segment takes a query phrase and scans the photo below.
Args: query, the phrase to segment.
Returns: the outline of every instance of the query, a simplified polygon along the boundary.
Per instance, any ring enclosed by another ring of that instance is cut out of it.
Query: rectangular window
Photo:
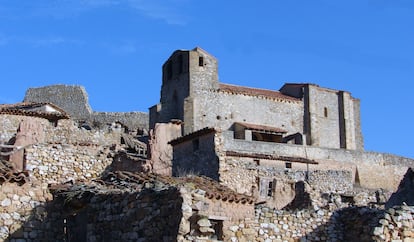
[[[199,58],[199,66],[204,66],[204,59],[201,55]]]

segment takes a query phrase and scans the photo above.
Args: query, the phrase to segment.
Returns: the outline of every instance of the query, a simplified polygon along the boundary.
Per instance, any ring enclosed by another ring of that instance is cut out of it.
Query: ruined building
[[[348,92],[329,89],[306,83],[286,83],[278,91],[244,87],[221,83],[218,79],[218,64],[216,58],[199,48],[175,51],[162,67],[163,74],[160,103],[150,108],[150,112],[108,113],[91,110],[85,90],[79,86],[57,85],[28,89],[23,103],[0,105],[0,228],[0,241],[21,242],[46,241],[273,241],[414,241],[413,172],[414,160],[389,154],[364,151],[361,131],[359,101]]]

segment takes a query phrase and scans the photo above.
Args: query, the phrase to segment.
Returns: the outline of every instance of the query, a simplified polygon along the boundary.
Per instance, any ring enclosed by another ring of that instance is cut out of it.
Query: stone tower
[[[154,127],[156,123],[164,123],[168,122],[172,119],[178,119],[184,122],[184,133],[194,132],[192,123],[194,119],[193,111],[194,105],[194,97],[201,95],[204,92],[218,88],[217,62],[216,58],[197,46],[192,50],[176,50],[162,66],[162,82],[160,103],[150,108],[150,128]]]

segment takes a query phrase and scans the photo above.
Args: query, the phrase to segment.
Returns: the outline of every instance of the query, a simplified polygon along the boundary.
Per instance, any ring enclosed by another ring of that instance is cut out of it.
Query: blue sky
[[[286,82],[308,82],[331,88],[349,91],[353,96],[361,99],[362,125],[366,150],[391,153],[414,158],[413,98],[414,78],[414,2],[410,0],[360,0],[336,1],[326,0],[304,1],[287,1],[267,0],[259,1],[229,0],[225,1],[163,0],[0,0],[0,73],[2,86],[0,94],[0,103],[10,103],[22,101],[27,88],[56,84],[76,84],[86,87],[92,108],[97,111],[145,111],[159,100],[161,81],[161,65],[175,49],[191,49],[198,45],[218,58],[220,82],[277,90]]]

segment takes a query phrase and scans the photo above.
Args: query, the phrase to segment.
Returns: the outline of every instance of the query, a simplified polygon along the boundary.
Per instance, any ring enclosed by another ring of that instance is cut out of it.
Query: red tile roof
[[[194,189],[200,189],[205,191],[204,197],[213,200],[213,199],[231,203],[253,204],[255,201],[253,197],[238,193],[231,189],[210,178],[197,176],[177,177],[164,176],[150,173],[136,173],[125,171],[117,171],[113,172],[109,172],[100,179],[95,180],[91,183],[87,184],[61,184],[52,186],[51,189],[55,193],[64,195],[75,192],[79,189],[83,191],[88,190],[94,191],[98,193],[100,192],[120,190],[128,191],[141,191],[145,188],[154,188],[158,187],[158,189],[170,187],[178,187],[187,184],[191,184]]]
[[[220,83],[219,90],[219,91],[226,92],[233,94],[240,94],[245,95],[262,97],[274,99],[279,99],[291,101],[301,101],[300,99],[286,95],[285,95],[278,91],[271,90],[246,87],[227,84]]]
[[[22,103],[8,104],[1,104],[0,107],[0,114],[18,115],[25,116],[31,116],[43,118],[50,120],[69,119],[69,116],[64,110],[57,106],[51,103],[42,103],[24,102],[20,102]],[[29,109],[41,107],[45,105],[48,105],[52,107],[58,111],[59,112],[48,112],[37,110],[31,110]]]

